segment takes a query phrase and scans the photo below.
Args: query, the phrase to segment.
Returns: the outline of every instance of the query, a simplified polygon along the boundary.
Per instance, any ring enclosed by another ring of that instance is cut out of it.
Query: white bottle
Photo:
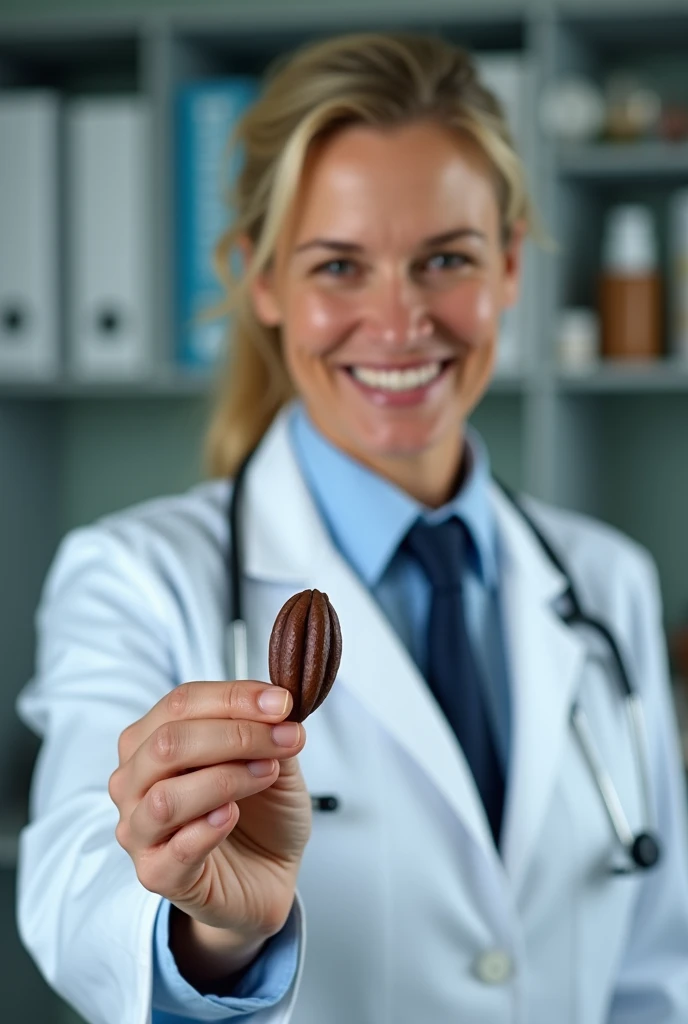
[[[688,363],[688,189],[681,189],[672,195],[669,206],[669,231],[670,253],[669,278],[671,319],[670,324],[669,341],[671,354],[677,358]]]
[[[596,369],[599,364],[600,337],[599,315],[594,309],[579,307],[570,307],[560,311],[557,324],[557,346],[560,366],[566,371],[575,372],[584,372]]]

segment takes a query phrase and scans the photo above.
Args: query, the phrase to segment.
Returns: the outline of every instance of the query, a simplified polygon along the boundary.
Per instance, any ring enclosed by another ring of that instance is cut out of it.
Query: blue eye
[[[352,261],[345,259],[334,259],[320,265],[315,269],[319,272],[325,272],[337,277],[347,276],[346,273],[346,269],[355,269],[355,265]],[[344,272],[340,272],[342,268],[346,268]]]
[[[465,255],[457,253],[437,253],[427,260],[426,265],[430,270],[434,269],[443,270],[460,268],[470,261]]]

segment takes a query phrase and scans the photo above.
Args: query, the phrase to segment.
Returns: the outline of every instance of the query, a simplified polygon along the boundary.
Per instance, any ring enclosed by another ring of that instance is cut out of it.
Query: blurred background
[[[221,354],[226,324],[200,321],[197,314],[220,296],[208,263],[211,246],[230,214],[222,198],[237,165],[225,143],[233,122],[253,97],[262,71],[276,56],[311,38],[355,29],[414,28],[443,34],[473,50],[485,79],[503,101],[552,247],[529,246],[522,301],[504,321],[498,372],[474,419],[487,441],[495,470],[511,485],[613,523],[649,548],[659,565],[677,708],[685,718],[688,662],[688,11],[685,0],[578,0],[556,4],[523,0],[334,0],[298,3],[234,0],[205,5],[142,0],[130,5],[103,0],[0,0],[0,826],[0,993],[3,1022],[74,1024],[78,1018],[48,989],[21,948],[13,921],[17,836],[23,821],[36,742],[16,720],[13,701],[33,670],[33,616],[44,575],[64,532],[129,503],[186,488],[202,477],[200,450],[213,370]]]

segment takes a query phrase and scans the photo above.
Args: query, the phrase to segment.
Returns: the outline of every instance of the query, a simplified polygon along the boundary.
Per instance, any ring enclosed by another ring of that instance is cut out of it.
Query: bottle
[[[609,212],[605,222],[599,299],[603,356],[608,359],[637,360],[655,359],[661,355],[661,310],[662,294],[658,263],[654,222],[650,209],[642,205],[628,204],[614,207]]]
[[[560,368],[568,372],[587,372],[597,368],[599,361],[599,320],[596,310],[580,307],[567,307],[560,312],[557,325],[557,344]]]
[[[670,273],[671,313],[670,348],[672,354],[688,366],[688,189],[680,189],[671,196],[669,220],[670,248]]]

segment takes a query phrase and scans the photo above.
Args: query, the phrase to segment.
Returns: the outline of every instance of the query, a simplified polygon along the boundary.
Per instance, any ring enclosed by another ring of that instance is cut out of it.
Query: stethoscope
[[[566,589],[557,607],[557,613],[568,627],[583,626],[593,630],[604,639],[612,656],[615,672],[628,714],[634,753],[640,779],[645,825],[642,830],[634,833],[626,816],[616,788],[602,758],[587,716],[578,702],[574,702],[570,716],[570,722],[601,799],[615,837],[624,855],[624,862],[614,863],[609,869],[612,874],[628,874],[655,866],[661,855],[660,843],[653,829],[653,820],[646,731],[642,703],[632,684],[617,642],[608,627],[602,622],[584,612],[575,587],[559,556],[511,489],[500,482],[500,487],[527,524],[547,556],[566,581]],[[243,614],[241,587],[242,571],[241,563],[242,539],[239,511],[245,475],[253,453],[244,460],[235,477],[228,509],[231,542],[228,547],[228,571],[232,616],[227,635],[227,662],[231,679],[248,679],[247,629]],[[311,796],[312,806],[316,811],[337,811],[340,805],[339,797],[329,794]]]

